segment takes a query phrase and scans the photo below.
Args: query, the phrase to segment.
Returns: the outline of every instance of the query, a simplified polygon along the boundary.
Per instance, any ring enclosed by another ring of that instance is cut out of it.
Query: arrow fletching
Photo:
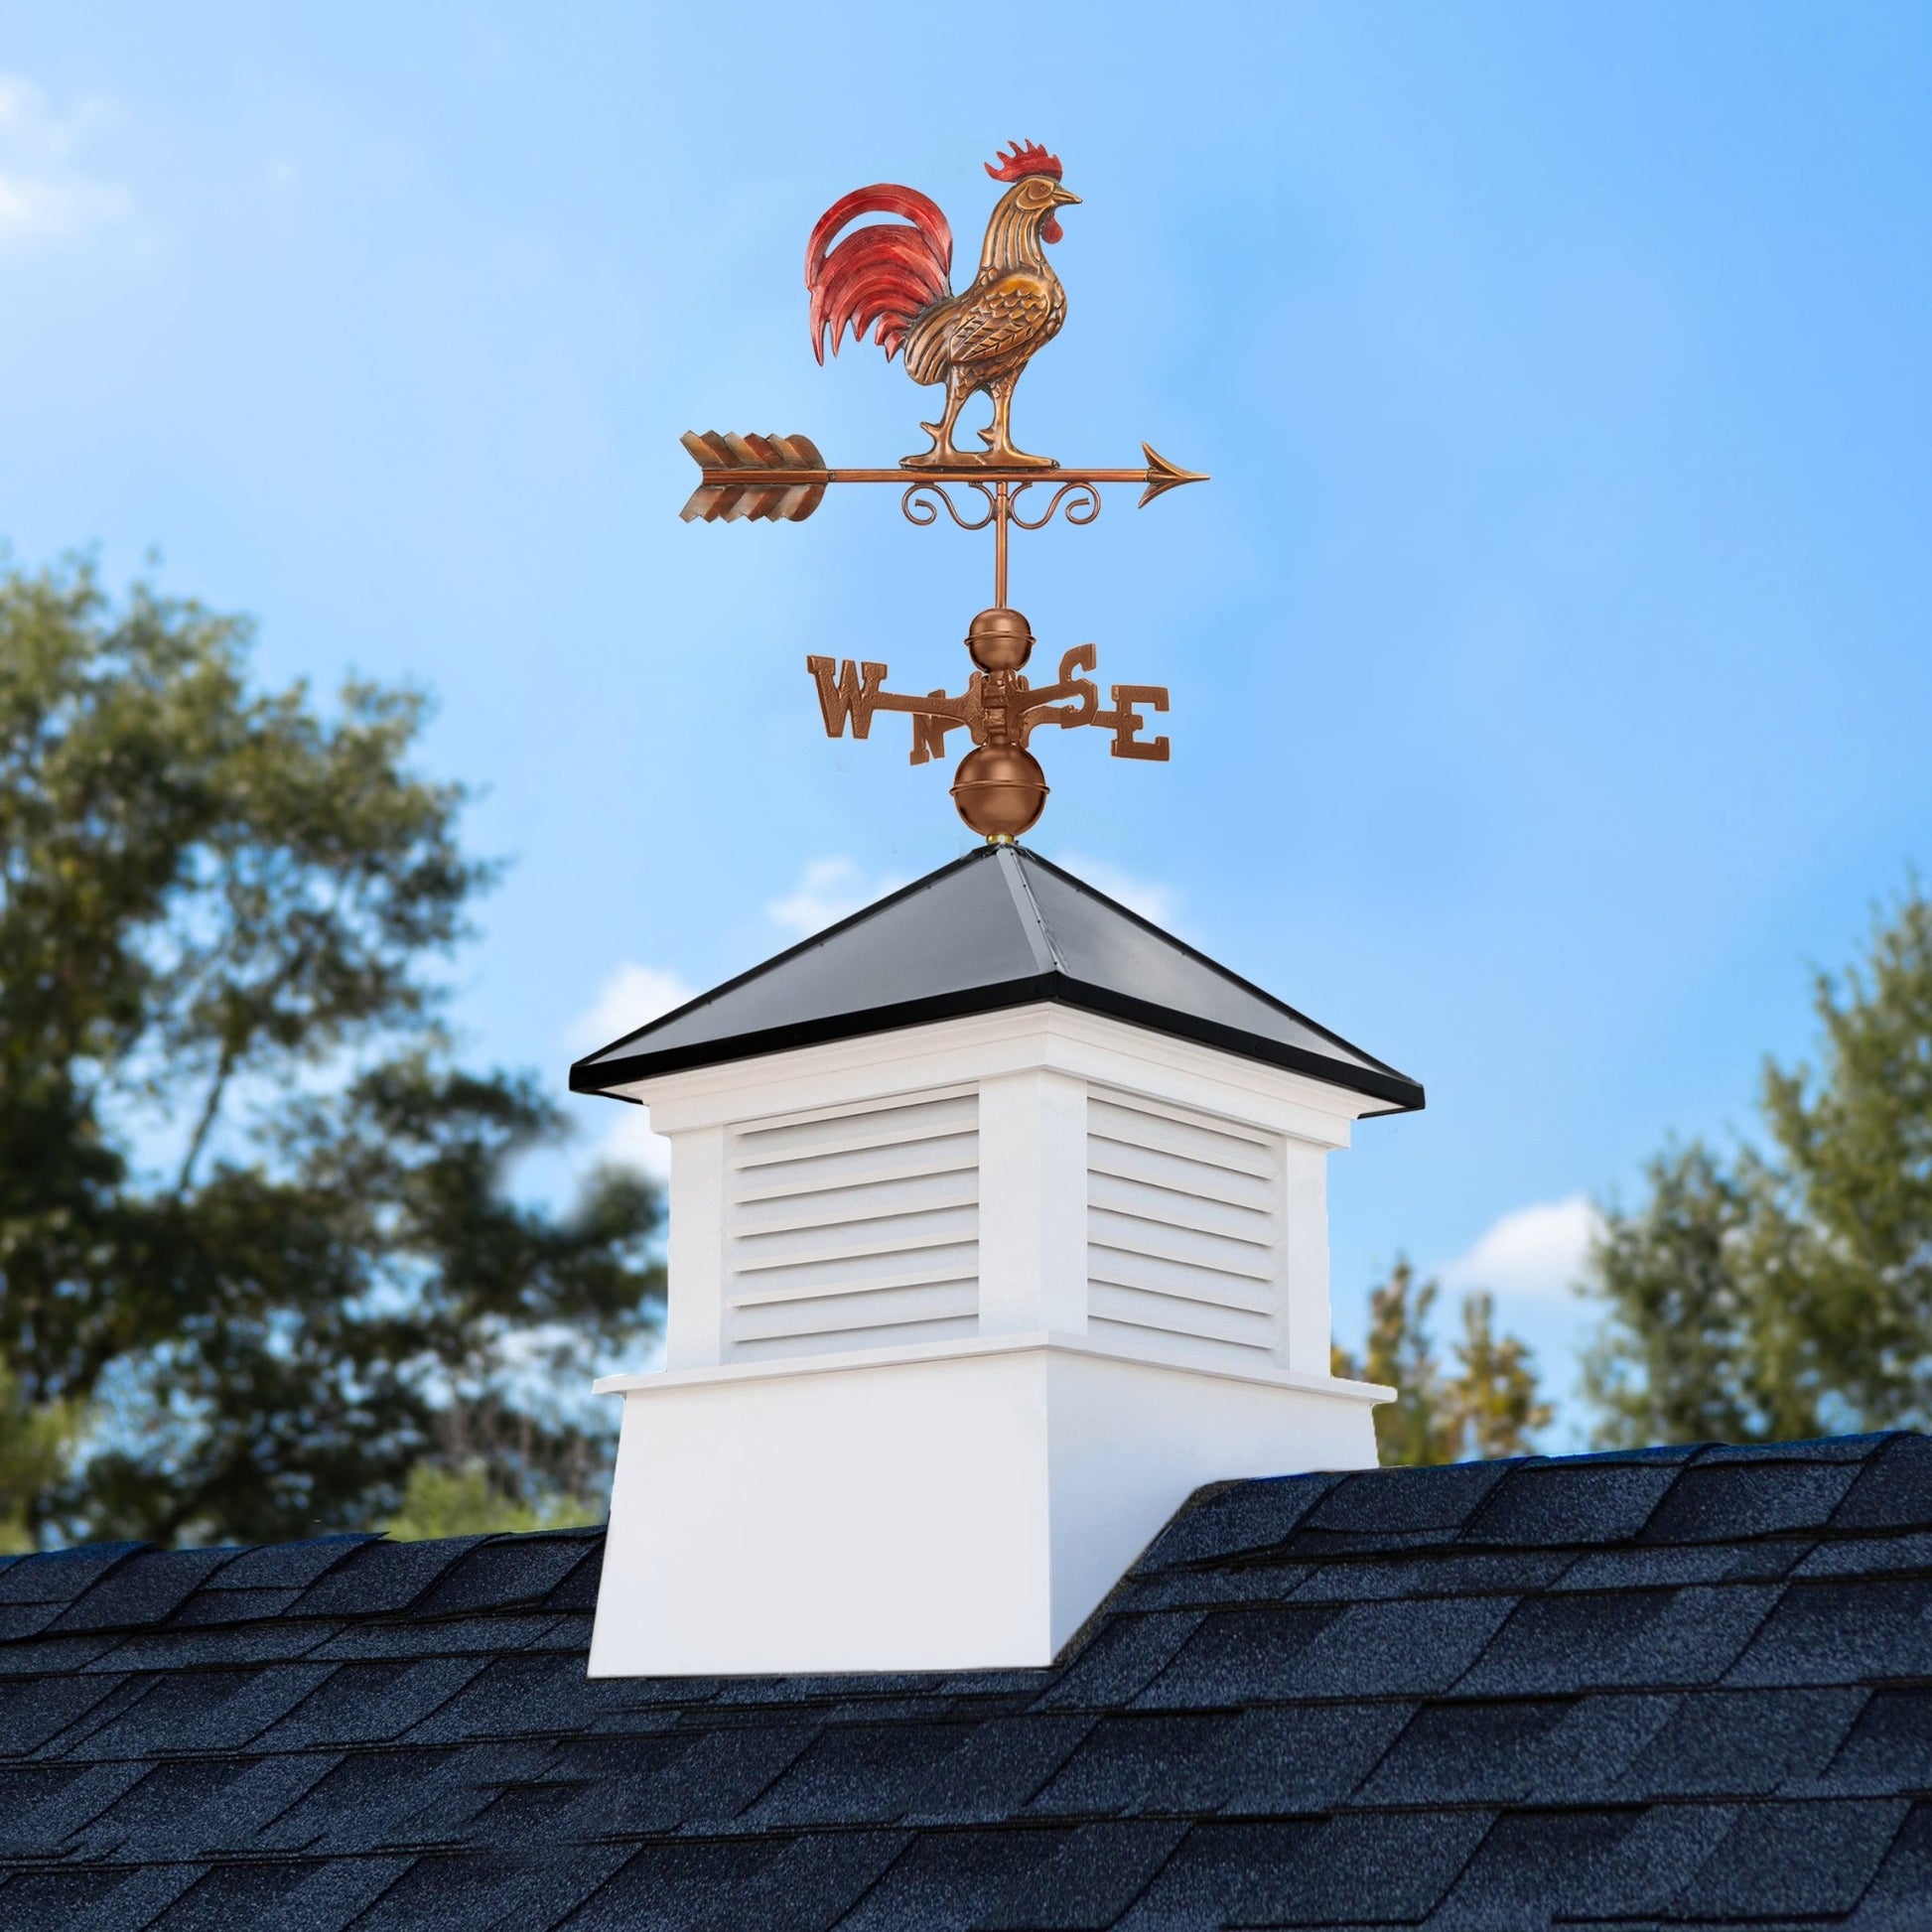
[[[702,470],[702,481],[680,511],[683,520],[743,520],[801,521],[810,516],[821,500],[830,478],[819,450],[807,436],[685,432],[680,441]]]

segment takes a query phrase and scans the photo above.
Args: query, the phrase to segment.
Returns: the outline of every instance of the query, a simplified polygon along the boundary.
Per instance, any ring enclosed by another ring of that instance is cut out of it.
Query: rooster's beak
[[[1080,205],[1081,198],[1061,187],[1055,186],[1052,192],[1053,203],[1057,206]]]

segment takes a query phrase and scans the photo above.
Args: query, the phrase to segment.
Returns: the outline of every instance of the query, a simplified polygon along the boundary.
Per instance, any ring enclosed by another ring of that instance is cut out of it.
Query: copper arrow
[[[833,468],[825,466],[814,444],[805,436],[765,436],[687,432],[681,441],[703,472],[703,481],[680,512],[684,520],[805,520],[817,507],[826,486],[845,483],[897,484],[905,487],[926,483],[1143,483],[1140,507],[1171,489],[1208,478],[1173,465],[1144,442],[1145,468],[1057,467],[1049,469],[968,464],[926,468]]]

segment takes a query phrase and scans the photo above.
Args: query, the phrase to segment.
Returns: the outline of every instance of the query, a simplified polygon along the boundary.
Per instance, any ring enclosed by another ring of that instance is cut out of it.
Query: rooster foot
[[[998,441],[993,430],[983,429],[976,433],[991,446],[983,452],[960,451],[945,437],[944,426],[923,423],[919,426],[933,439],[930,450],[900,458],[899,467],[906,470],[950,470],[1056,469],[1056,460],[1020,451],[1007,442]]]
[[[931,438],[931,447],[926,451],[901,458],[899,467],[905,469],[955,467],[980,461],[975,457],[958,451],[950,444],[949,425],[921,422],[919,426]]]
[[[1054,460],[1013,450],[1003,451],[970,452],[949,448],[939,448],[900,458],[898,467],[904,470],[991,471],[1018,469],[1056,469],[1059,465]]]
[[[977,433],[989,447],[982,461],[989,467],[1053,469],[1058,467],[1055,459],[1024,452],[1001,435],[998,426],[979,429]]]

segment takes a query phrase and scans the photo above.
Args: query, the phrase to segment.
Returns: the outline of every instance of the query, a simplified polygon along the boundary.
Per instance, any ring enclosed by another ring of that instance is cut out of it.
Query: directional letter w
[[[835,664],[833,658],[813,655],[807,657],[807,667],[814,679],[828,738],[843,737],[845,723],[850,722],[854,739],[868,739],[875,700],[889,668],[885,664],[868,661],[856,666],[852,659],[841,661],[834,679]]]

